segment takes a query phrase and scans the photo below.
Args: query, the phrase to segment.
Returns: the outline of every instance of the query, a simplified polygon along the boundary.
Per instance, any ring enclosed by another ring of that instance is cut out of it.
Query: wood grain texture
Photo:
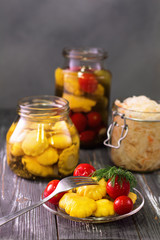
[[[42,240],[46,239],[49,240],[56,239],[54,240],[77,239],[77,240],[84,239],[88,239],[133,240],[159,240],[160,236],[160,171],[154,171],[156,172],[146,174],[134,173],[138,183],[137,188],[143,195],[145,199],[145,205],[138,213],[125,219],[114,222],[102,224],[90,224],[74,222],[54,215],[45,209],[42,206],[33,210],[10,222],[0,228],[0,239],[5,240]],[[13,174],[9,168],[6,161],[5,140],[5,136],[8,129],[14,119],[14,111],[4,111],[0,111],[0,217],[25,207],[39,200],[41,194],[49,180],[42,180],[32,181],[20,178]],[[80,162],[87,162],[93,164],[96,169],[109,165],[113,165],[109,158],[109,154],[106,148],[100,148],[102,149],[90,150],[80,150]]]

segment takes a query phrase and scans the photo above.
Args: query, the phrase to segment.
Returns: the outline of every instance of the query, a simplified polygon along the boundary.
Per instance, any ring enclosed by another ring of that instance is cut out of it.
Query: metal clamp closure
[[[127,126],[126,121],[125,114],[118,113],[117,111],[113,111],[112,116],[112,122],[109,127],[107,131],[107,138],[103,143],[104,145],[109,147],[118,149],[120,146],[121,142],[126,136],[128,132],[128,124]],[[111,139],[113,131],[113,130],[115,126],[120,127],[122,128],[121,135],[117,143],[117,146],[112,145],[111,143]],[[122,117],[120,118],[124,120],[124,125],[120,126],[119,125],[115,120],[114,122],[114,118],[115,116],[119,116]]]

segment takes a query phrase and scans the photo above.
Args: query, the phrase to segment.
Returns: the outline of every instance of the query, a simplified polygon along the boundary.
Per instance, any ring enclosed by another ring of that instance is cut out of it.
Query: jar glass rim
[[[122,111],[126,111],[134,113],[145,114],[160,114],[160,112],[159,112],[151,111],[153,112],[149,111],[148,112],[146,111],[140,111],[126,108],[122,107],[119,106],[114,103],[114,105],[117,109],[121,109]]]
[[[123,114],[126,119],[135,121],[144,122],[160,122],[160,112],[150,112],[150,111],[148,112],[140,111],[129,109],[122,107],[119,106],[114,103],[113,107],[113,111]]]
[[[69,102],[65,99],[60,97],[49,95],[37,95],[35,96],[30,96],[19,99],[18,104],[18,111],[19,115],[28,116],[36,116],[43,117],[61,115],[66,113],[67,115],[69,111]]]
[[[84,47],[72,48],[66,47],[64,48],[62,53],[64,57],[69,58],[85,60],[92,60],[97,59],[102,60],[107,58],[108,56],[107,52],[104,49],[100,48],[92,47],[94,48],[90,47]]]

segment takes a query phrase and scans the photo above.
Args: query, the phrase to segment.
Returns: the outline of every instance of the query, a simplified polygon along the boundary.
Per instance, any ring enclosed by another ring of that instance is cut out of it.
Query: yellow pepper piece
[[[106,195],[106,181],[102,178],[98,183],[100,184],[98,185],[85,186],[79,187],[77,189],[77,194],[81,196],[86,196],[92,199],[97,200],[101,199],[102,198]]]
[[[60,121],[56,122],[53,128],[54,135],[55,134],[63,134],[70,135],[68,124],[67,125],[66,121],[62,120],[64,121]]]
[[[80,90],[79,82],[78,81],[78,72],[74,72],[64,71],[64,90],[75,95],[81,96],[82,94],[83,96],[83,91]]]
[[[80,147],[80,139],[78,134],[77,134],[73,136],[72,139],[73,144],[77,145],[78,150]]]
[[[71,136],[75,135],[76,134],[77,135],[78,134],[76,128],[73,124],[68,124],[68,128]]]
[[[21,143],[17,142],[15,144],[14,142],[11,146],[11,154],[15,156],[20,156],[24,155],[24,151],[22,149]]]
[[[30,119],[26,121],[24,128],[28,130],[29,131],[36,130],[38,126],[38,124],[45,125],[37,122],[36,123],[33,119],[35,118],[32,116],[30,116]]]
[[[37,130],[35,129],[40,129],[42,130],[43,128],[43,132],[45,129],[46,133],[46,134],[51,130],[54,123],[55,120],[56,122],[56,116],[54,116],[54,119],[50,117],[47,119],[45,119],[45,122],[38,122],[40,121],[34,122],[34,115],[28,120],[27,121],[25,127],[28,131]]]
[[[104,96],[104,87],[100,84],[99,83],[96,90],[93,94],[93,95],[100,96]]]
[[[135,193],[131,192],[128,194],[129,199],[130,197],[133,203],[134,205],[137,199],[137,195]]]
[[[22,159],[22,164],[24,164],[26,169],[27,169],[28,172],[36,176],[43,177],[54,177],[55,173],[54,168],[50,166],[43,166],[41,165],[37,162],[35,157],[31,157],[25,156]]]
[[[74,111],[75,112],[87,112],[91,111],[92,107],[94,107],[96,105],[96,101],[82,97],[75,96],[65,93],[63,93],[63,98],[64,98],[69,101],[70,109]]]
[[[46,166],[47,165],[51,165],[55,164],[58,160],[58,156],[59,157],[56,149],[55,149],[51,147],[49,148],[42,153],[41,155],[37,156],[36,160],[38,160],[36,161],[42,165]]]
[[[48,141],[45,135],[44,131],[40,131],[34,130],[32,131],[30,131],[26,136],[23,142],[22,143],[22,148],[25,154],[33,156],[36,156],[44,152],[45,148],[46,150],[48,146]]]
[[[53,136],[49,138],[49,144],[55,148],[62,149],[64,149],[72,145],[72,140],[70,136],[63,134],[56,134],[58,135],[53,135]]]
[[[96,202],[97,206],[96,210],[93,214],[93,216],[98,217],[103,217],[110,216],[115,214],[114,207],[114,206],[113,202],[107,199],[101,199],[97,201]]]
[[[92,214],[96,209],[96,202],[92,199],[90,199],[87,197],[78,196],[76,193],[65,193],[61,199],[60,199],[59,203],[59,207],[64,209],[66,212],[68,214],[73,217],[83,218],[91,216]]]
[[[71,147],[67,148],[64,150],[62,152],[59,157],[58,166],[59,172],[63,175],[65,176],[71,174],[78,163],[78,152],[79,148],[77,146],[73,144]]]
[[[55,71],[55,80],[57,85],[59,86],[63,86],[63,70],[61,68],[57,68]]]

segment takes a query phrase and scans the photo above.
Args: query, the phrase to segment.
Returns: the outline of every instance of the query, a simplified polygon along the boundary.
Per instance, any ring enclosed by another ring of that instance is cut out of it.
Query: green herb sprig
[[[130,189],[131,189],[136,186],[137,181],[133,174],[129,171],[125,170],[121,168],[118,168],[114,166],[113,167],[109,166],[106,166],[106,168],[103,168],[95,171],[92,176],[95,177],[97,177],[97,181],[98,181],[103,178],[107,181],[110,179],[111,179],[111,183],[113,187],[115,183],[116,176],[118,176],[118,182],[122,187],[123,180],[126,179],[130,184]]]

